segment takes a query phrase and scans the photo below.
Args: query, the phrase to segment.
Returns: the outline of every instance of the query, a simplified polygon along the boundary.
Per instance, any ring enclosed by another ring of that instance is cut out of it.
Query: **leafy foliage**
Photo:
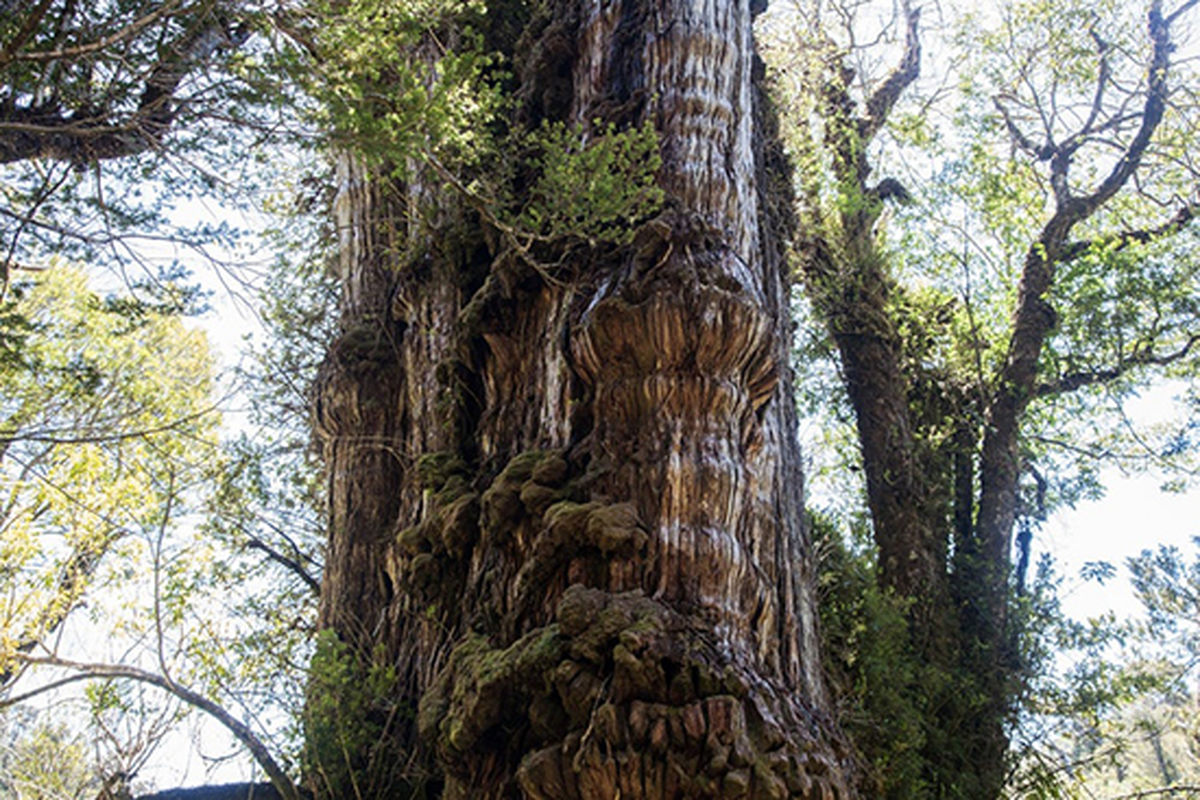
[[[95,279],[104,271],[126,284],[126,303],[156,302],[146,289],[187,259],[224,271],[246,262],[232,253],[246,232],[230,213],[215,219],[205,200],[218,196],[225,211],[252,209],[256,191],[274,179],[265,144],[279,145],[301,132],[288,108],[298,95],[268,65],[274,42],[266,33],[264,8],[252,0],[106,0],[86,3],[50,0],[7,6],[0,23],[0,203],[0,304],[5,303],[10,282],[62,259],[89,265]],[[246,278],[226,271],[224,277],[235,282]]]
[[[310,702],[306,709],[306,766],[322,790],[333,796],[395,796],[407,787],[404,764],[392,763],[381,755],[387,752],[386,737],[398,714],[413,714],[412,709],[396,708],[392,699],[397,678],[394,666],[384,663],[381,651],[365,666],[345,643],[340,642],[332,630],[319,633],[310,671]]]
[[[545,241],[579,239],[592,243],[629,243],[636,223],[653,215],[663,203],[663,191],[655,184],[655,176],[661,165],[657,138],[653,125],[648,122],[621,132],[612,125],[597,124],[586,134],[581,126],[544,122],[538,131],[526,134],[524,145],[532,154],[525,164],[537,178],[507,205],[520,209],[511,219],[514,230]]]
[[[1155,550],[1146,549],[1129,562],[1132,584],[1147,613],[1145,632],[1148,637],[1159,642],[1173,662],[1181,666],[1185,671],[1194,667],[1200,650],[1200,555],[1189,563],[1177,547],[1160,546]],[[1200,536],[1192,541],[1200,548]]]
[[[1118,669],[1104,659],[1124,631],[1111,620],[1085,632],[1060,619],[1044,572],[1029,585],[1029,543],[1051,510],[1100,493],[1099,464],[1173,469],[1175,489],[1194,477],[1195,450],[1187,413],[1153,427],[1136,420],[1131,403],[1156,375],[1171,375],[1185,401],[1200,362],[1194,229],[1199,172],[1178,145],[1194,138],[1197,117],[1190,61],[1169,58],[1189,5],[1017,2],[919,30],[920,11],[907,3],[886,5],[815,2],[804,6],[800,36],[788,25],[771,49],[787,144],[797,164],[798,214],[802,222],[796,257],[811,315],[824,324],[826,340],[807,352],[833,356],[835,368],[806,367],[842,383],[837,390],[818,384],[816,397],[847,404],[833,415],[818,398],[816,430],[844,447],[851,415],[859,452],[840,460],[862,470],[876,554],[874,574],[895,596],[891,606],[838,604],[854,618],[910,638],[904,679],[880,694],[869,690],[871,666],[861,665],[867,689],[851,696],[869,718],[920,721],[909,766],[892,763],[901,734],[861,737],[868,761],[890,765],[896,796],[988,796],[1004,781],[1004,747],[1021,701],[1027,713],[1069,716],[1089,701],[1101,715],[1150,686],[1144,674]],[[1048,653],[1074,649],[1086,670],[1059,676]],[[863,515],[842,485],[838,525],[846,529]],[[848,642],[838,622],[831,622],[835,651]],[[969,785],[989,764],[997,767],[985,786]],[[886,622],[898,613],[910,630],[899,634]],[[863,656],[883,645],[858,640]]]
[[[308,51],[289,63],[301,84],[318,102],[318,123],[335,131],[335,141],[380,164],[405,172],[413,159],[435,159],[450,166],[477,161],[490,144],[489,132],[503,103],[495,57],[485,51],[482,35],[477,30],[485,6],[476,0],[427,0],[400,4],[378,0],[354,0],[344,3],[316,3],[309,11],[299,38]]]
[[[921,753],[927,733],[919,705],[923,694],[916,689],[922,667],[909,639],[904,603],[880,589],[869,555],[841,537],[835,525],[818,517],[814,522],[814,538],[822,553],[819,582],[820,620],[828,673],[838,699],[840,724],[866,763],[870,793],[881,798],[918,798],[928,796]]]
[[[87,741],[76,731],[72,731],[63,723],[50,723],[32,718],[18,719],[5,716],[0,742],[0,794],[6,797],[34,800],[59,800],[63,798],[83,798],[90,793],[94,796],[101,783],[93,768]]]
[[[107,302],[89,290],[83,273],[61,264],[31,284],[18,287],[15,308],[31,327],[20,350],[21,363],[0,372],[0,465],[4,500],[0,512],[0,567],[7,589],[2,609],[5,675],[11,674],[11,648],[29,649],[55,630],[93,583],[119,579],[111,564],[100,570],[106,554],[128,552],[138,537],[150,537],[182,509],[188,488],[202,478],[214,449],[217,416],[211,405],[211,363],[203,334],[187,328],[178,317],[143,309],[138,317],[126,316],[119,303]]]
[[[1164,547],[1145,551],[1128,562],[1131,581],[1144,609],[1145,619],[1117,620],[1109,613],[1080,623],[1063,619],[1051,592],[1039,591],[1040,602],[1030,602],[1029,611],[1053,624],[1036,623],[1026,627],[1034,658],[1026,705],[1029,710],[1020,729],[1021,759],[1013,782],[1016,795],[1037,797],[1114,796],[1124,797],[1187,794],[1197,781],[1195,729],[1199,720],[1193,683],[1198,643],[1194,634],[1196,569],[1177,548]],[[1110,581],[1117,571],[1110,565],[1096,564],[1088,570]],[[1037,585],[1053,589],[1058,581],[1047,581],[1045,567]]]
[[[301,47],[283,60],[316,104],[316,126],[334,132],[327,145],[354,153],[375,168],[409,180],[417,219],[437,219],[439,208],[421,208],[421,185],[428,180],[457,189],[464,203],[505,236],[508,244],[528,258],[530,248],[541,241],[581,240],[590,244],[629,242],[634,224],[655,214],[663,199],[654,179],[660,163],[656,133],[650,122],[623,130],[600,123],[587,128],[546,119],[533,129],[516,122],[508,62],[492,49],[496,11],[475,0],[433,0],[399,5],[378,0],[357,0],[351,3],[317,4],[299,26]]]

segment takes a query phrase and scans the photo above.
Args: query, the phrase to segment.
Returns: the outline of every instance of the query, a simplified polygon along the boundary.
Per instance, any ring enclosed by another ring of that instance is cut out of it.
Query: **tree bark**
[[[343,159],[338,209],[343,287],[341,338],[332,345],[316,394],[316,419],[330,473],[331,531],[320,620],[362,660],[396,667],[377,752],[351,754],[357,790],[363,796],[395,796],[398,785],[426,782],[449,798],[851,797],[850,758],[829,717],[815,630],[813,564],[802,516],[803,491],[788,357],[791,326],[782,246],[789,231],[777,191],[788,184],[756,79],[749,4],[735,0],[557,2],[549,19],[531,21],[517,65],[521,96],[538,98],[534,115],[577,122],[586,137],[593,124],[653,122],[660,139],[666,208],[638,230],[631,246],[577,251],[552,276],[487,243],[480,223],[427,180],[396,184]],[[327,797],[345,790],[322,782],[319,752],[312,788]],[[432,223],[412,224],[415,208],[437,206]],[[384,775],[370,770],[384,760],[404,768]],[[401,250],[419,255],[397,264]]]

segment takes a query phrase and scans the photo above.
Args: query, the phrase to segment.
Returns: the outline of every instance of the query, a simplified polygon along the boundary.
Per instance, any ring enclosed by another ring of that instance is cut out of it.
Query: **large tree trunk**
[[[358,745],[319,697],[309,705],[312,787],[325,796],[393,796],[423,781],[446,797],[623,798],[849,797],[849,756],[829,720],[814,623],[812,560],[802,516],[802,483],[789,368],[789,282],[782,260],[786,199],[772,195],[788,184],[758,89],[749,0],[559,0],[549,18],[530,23],[515,70],[539,117],[628,125],[651,119],[659,134],[666,208],[625,247],[580,251],[552,276],[487,245],[479,223],[442,196],[438,220],[416,227],[411,205],[432,202],[432,181],[394,184],[343,158],[337,207],[343,284],[341,338],[331,346],[317,394],[317,419],[330,477],[331,529],[320,622],[343,643],[319,657],[352,660],[351,674],[371,693],[360,714],[373,727]],[[313,693],[331,690],[319,677],[329,666],[317,664]],[[399,264],[397,254],[416,248],[422,255]]]

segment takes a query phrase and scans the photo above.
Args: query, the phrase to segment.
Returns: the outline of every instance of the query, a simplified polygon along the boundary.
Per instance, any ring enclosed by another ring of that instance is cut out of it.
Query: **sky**
[[[1113,612],[1119,617],[1141,616],[1141,608],[1130,584],[1125,563],[1145,550],[1165,546],[1176,546],[1185,556],[1193,556],[1200,548],[1191,540],[1200,535],[1200,495],[1195,491],[1180,493],[1162,491],[1162,477],[1151,474],[1125,475],[1114,468],[1101,472],[1105,493],[1101,499],[1083,501],[1072,508],[1063,508],[1052,515],[1034,536],[1031,564],[1044,552],[1054,558],[1058,573],[1066,579],[1062,594],[1063,610],[1068,616],[1082,620]],[[1117,575],[1103,582],[1082,579],[1080,575],[1085,566],[1094,562],[1107,562],[1117,568]]]
[[[1104,499],[1082,502],[1074,509],[1065,509],[1052,516],[1036,536],[1034,550],[1054,556],[1068,582],[1063,595],[1064,612],[1082,620],[1111,610],[1121,616],[1138,616],[1140,609],[1129,583],[1124,566],[1127,559],[1162,545],[1178,547],[1185,555],[1194,555],[1198,548],[1191,539],[1200,535],[1200,495],[1194,492],[1180,494],[1161,492],[1161,480],[1150,475],[1122,476],[1113,469],[1103,479],[1107,489]],[[1118,575],[1102,584],[1077,579],[1080,571],[1087,562],[1106,561],[1118,567]]]

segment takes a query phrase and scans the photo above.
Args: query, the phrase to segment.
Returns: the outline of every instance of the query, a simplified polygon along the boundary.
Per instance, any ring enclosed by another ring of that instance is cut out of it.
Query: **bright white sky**
[[[1122,617],[1138,614],[1140,609],[1129,584],[1125,561],[1145,549],[1154,549],[1161,545],[1176,546],[1188,557],[1199,548],[1191,539],[1200,535],[1200,492],[1171,493],[1160,491],[1165,477],[1160,473],[1127,475],[1114,468],[1102,470],[1102,481],[1107,490],[1102,499],[1083,502],[1073,509],[1064,509],[1052,516],[1034,538],[1034,560],[1039,552],[1047,552],[1055,558],[1062,574],[1070,580],[1064,589],[1063,608],[1071,616],[1082,619],[1112,610]],[[1178,386],[1160,385],[1129,404],[1127,409],[1135,423],[1150,423],[1179,414],[1179,407],[1172,401]],[[1103,584],[1078,581],[1079,571],[1087,562],[1106,561],[1118,567],[1118,575]]]
[[[1129,584],[1124,564],[1128,558],[1161,545],[1176,545],[1185,555],[1195,553],[1196,547],[1190,540],[1200,534],[1200,497],[1196,493],[1172,494],[1159,491],[1160,480],[1148,475],[1124,477],[1112,470],[1105,476],[1108,490],[1104,499],[1081,503],[1078,507],[1056,513],[1035,537],[1034,550],[1050,553],[1058,561],[1062,573],[1071,579],[1063,594],[1063,608],[1070,616],[1083,619],[1111,610],[1122,616],[1136,615],[1140,610]],[[1080,567],[1091,561],[1108,561],[1119,568],[1118,576],[1102,584],[1078,581]]]

